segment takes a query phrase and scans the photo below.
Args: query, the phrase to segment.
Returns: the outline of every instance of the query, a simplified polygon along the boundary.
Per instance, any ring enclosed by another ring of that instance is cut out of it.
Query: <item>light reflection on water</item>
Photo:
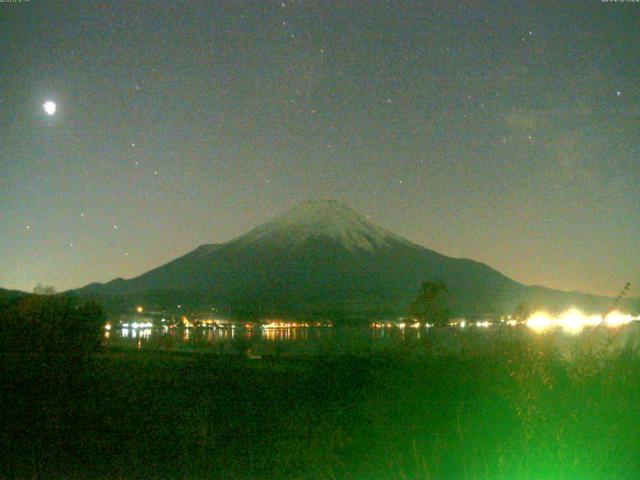
[[[119,333],[122,338],[129,338],[134,339],[138,338],[143,339],[147,339],[151,337],[152,333],[152,329],[150,328],[139,329],[131,328],[121,328]],[[118,333],[117,329],[114,334]]]
[[[601,327],[586,329],[578,334],[554,330],[543,336],[524,326],[493,325],[489,328],[371,328],[367,326],[357,327],[241,328],[113,328],[104,335],[104,345],[137,349],[175,351],[199,351],[220,354],[283,355],[315,355],[388,353],[393,354],[399,351],[413,356],[464,355],[478,355],[523,341],[542,347],[556,347],[563,353],[563,357],[570,358],[585,346],[610,351],[625,348],[640,353],[640,323],[634,322],[616,329]]]

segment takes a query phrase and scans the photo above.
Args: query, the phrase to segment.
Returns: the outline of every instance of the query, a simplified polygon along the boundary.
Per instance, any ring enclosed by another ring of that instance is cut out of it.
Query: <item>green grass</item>
[[[250,361],[242,357],[160,352],[106,351],[83,362],[60,356],[47,358],[4,355],[1,362],[3,386],[0,478],[89,478],[390,479],[568,479],[635,479],[640,467],[640,359],[634,349],[607,349],[585,339],[568,359],[562,349],[535,339],[505,340],[487,352],[468,349],[464,355],[418,358],[396,350],[368,357],[285,358]]]

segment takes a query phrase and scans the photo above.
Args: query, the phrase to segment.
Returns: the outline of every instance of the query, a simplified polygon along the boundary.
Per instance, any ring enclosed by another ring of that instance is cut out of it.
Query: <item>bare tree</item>
[[[434,325],[447,325],[451,315],[449,309],[450,293],[445,283],[429,281],[423,281],[421,289],[417,297],[411,304],[409,309],[411,316]]]

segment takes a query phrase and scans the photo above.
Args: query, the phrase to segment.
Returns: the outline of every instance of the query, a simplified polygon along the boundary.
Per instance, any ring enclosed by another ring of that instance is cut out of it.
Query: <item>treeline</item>
[[[102,331],[105,321],[105,313],[101,306],[94,302],[81,300],[77,298],[46,294],[33,294],[4,300],[0,305],[0,350],[4,353],[21,353],[44,354],[57,353],[74,354],[86,354],[97,350],[100,346]]]
[[[0,478],[68,478],[64,471],[53,474],[46,469],[51,465],[68,465],[73,467],[73,462],[89,463],[95,455],[82,457],[82,447],[77,439],[80,433],[91,430],[98,420],[93,413],[96,404],[90,402],[92,393],[97,388],[95,356],[91,353],[99,349],[105,321],[104,312],[99,305],[76,298],[54,295],[52,291],[38,289],[36,294],[11,295],[0,298],[0,375],[3,393],[0,398]]]

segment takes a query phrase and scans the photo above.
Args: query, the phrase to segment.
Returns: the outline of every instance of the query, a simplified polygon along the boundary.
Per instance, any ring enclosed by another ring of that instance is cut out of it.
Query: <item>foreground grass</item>
[[[61,356],[35,357],[4,355],[1,366],[3,386],[0,478],[172,478],[437,479],[633,479],[640,470],[640,358],[630,348],[605,353],[585,343],[569,361],[556,348],[531,341],[504,343],[488,353],[416,358],[397,352],[365,358],[347,357],[248,360],[242,357],[190,354],[108,351],[84,360]]]

